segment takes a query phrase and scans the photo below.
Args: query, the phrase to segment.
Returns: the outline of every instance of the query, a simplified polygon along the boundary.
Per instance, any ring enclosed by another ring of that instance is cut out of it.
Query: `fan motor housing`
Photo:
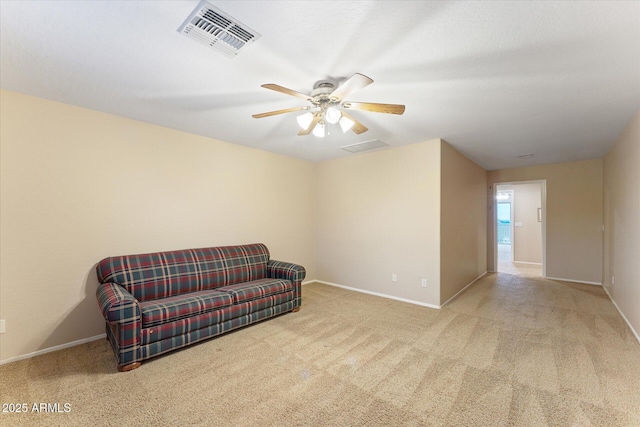
[[[314,84],[313,89],[310,95],[313,98],[322,95],[330,95],[334,91],[336,87],[335,83],[329,80],[320,80]]]

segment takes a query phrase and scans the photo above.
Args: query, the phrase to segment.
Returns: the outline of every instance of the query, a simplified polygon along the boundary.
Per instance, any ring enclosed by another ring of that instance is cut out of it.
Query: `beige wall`
[[[521,225],[514,224],[513,229],[513,250],[514,256],[513,261],[518,262],[542,264],[542,231],[541,222],[538,222],[538,208],[541,208],[542,184],[536,183],[515,185],[499,186],[499,190],[509,190],[513,191],[513,199],[512,206],[514,219],[513,222]]]
[[[311,163],[93,111],[2,90],[0,94],[0,195],[0,318],[6,319],[7,333],[0,335],[0,361],[101,334],[104,326],[95,299],[95,263],[108,255],[260,241],[268,245],[274,258],[301,263],[308,269],[307,280],[318,279],[437,307],[461,289],[493,265],[493,215],[485,210],[492,194],[483,190],[498,182],[547,180],[547,276],[596,283],[602,280],[603,161],[596,160],[486,172],[441,140],[436,140],[352,156],[315,165]],[[606,159],[607,203],[607,271],[616,275],[616,284],[606,287],[637,326],[638,286],[630,277],[640,277],[633,254],[638,254],[638,116]]]
[[[492,195],[492,188],[495,183],[525,181],[546,180],[546,277],[592,283],[602,283],[602,266],[603,182],[603,159],[582,161],[493,171],[488,172],[488,195]],[[493,271],[495,235],[492,210],[488,216],[488,268]]]
[[[444,303],[470,283],[486,272],[486,206],[485,191],[487,179],[487,172],[443,141],[441,152],[441,215],[440,263],[441,269],[440,304]]]
[[[613,147],[604,159],[605,240],[604,275],[604,285],[612,298],[635,330],[636,336],[640,339],[640,175],[640,111],[632,120]],[[615,276],[615,283],[611,280]]]
[[[103,324],[95,298],[96,280],[94,267],[99,260],[110,255],[238,243],[263,242],[268,245],[273,258],[297,262],[308,268],[307,280],[316,278],[314,234],[315,208],[315,164],[93,111],[2,90],[0,94],[1,187],[0,216],[0,317],[6,320],[6,333],[0,336],[0,361],[104,333]]]
[[[432,305],[439,306],[440,260],[440,139],[358,155],[320,163],[317,168],[317,275],[324,281]],[[427,278],[428,288],[421,287],[421,278]],[[392,274],[397,274],[397,282],[391,282]]]

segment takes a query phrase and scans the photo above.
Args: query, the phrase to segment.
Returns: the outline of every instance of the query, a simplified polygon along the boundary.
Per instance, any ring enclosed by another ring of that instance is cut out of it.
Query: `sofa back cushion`
[[[100,283],[113,282],[122,286],[139,301],[144,301],[168,297],[184,293],[208,290],[243,282],[266,278],[267,265],[270,255],[264,243],[243,245],[182,250],[110,257],[103,260],[96,267],[97,276]]]

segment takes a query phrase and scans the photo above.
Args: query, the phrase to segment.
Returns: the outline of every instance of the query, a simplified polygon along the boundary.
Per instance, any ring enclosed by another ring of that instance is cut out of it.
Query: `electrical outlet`
[[[394,274],[392,274],[392,279],[390,279],[394,282],[398,281],[397,280],[397,276],[394,272]]]
[[[611,283],[612,285],[615,284],[615,278],[613,275],[611,278]]]
[[[427,287],[427,280],[426,278],[422,278],[421,282],[421,286],[423,287]]]
[[[5,332],[5,320],[3,319],[1,320],[0,321],[0,334],[6,333]]]

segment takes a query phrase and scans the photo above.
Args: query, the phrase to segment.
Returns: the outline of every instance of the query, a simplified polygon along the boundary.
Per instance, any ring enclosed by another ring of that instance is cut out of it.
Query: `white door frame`
[[[493,213],[493,255],[493,271],[497,273],[498,257],[497,226],[497,201],[496,197],[497,193],[497,187],[500,185],[510,185],[533,184],[541,184],[541,212],[542,246],[542,277],[546,278],[546,210],[546,180],[531,180],[529,181],[519,181],[501,182],[493,183],[492,187]],[[515,240],[512,236],[512,243]]]

